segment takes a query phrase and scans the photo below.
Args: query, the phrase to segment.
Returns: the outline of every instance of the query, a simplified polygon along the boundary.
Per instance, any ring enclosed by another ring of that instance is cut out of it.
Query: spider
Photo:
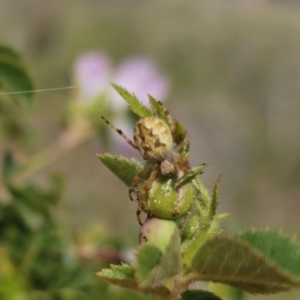
[[[143,170],[134,177],[129,188],[129,198],[133,201],[133,193],[137,193],[138,184],[142,181],[146,174],[149,174],[144,186],[137,195],[138,207],[136,213],[139,224],[142,225],[140,218],[144,201],[154,181],[159,175],[163,176],[174,176],[179,179],[185,174],[190,174],[194,172],[190,169],[188,159],[179,153],[179,152],[183,147],[188,146],[189,142],[187,137],[177,144],[174,142],[176,131],[176,122],[171,116],[166,107],[160,102],[158,102],[162,109],[167,119],[167,123],[157,116],[148,116],[140,119],[136,124],[134,128],[134,142],[131,140],[119,129],[102,116],[102,119],[113,129],[126,140],[128,144],[139,151],[142,156],[147,162]]]

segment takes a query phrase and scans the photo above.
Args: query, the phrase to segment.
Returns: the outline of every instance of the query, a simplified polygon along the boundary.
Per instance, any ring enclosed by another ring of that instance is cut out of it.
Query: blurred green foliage
[[[24,142],[29,140],[29,131],[23,128],[20,118],[20,105],[28,105],[32,100],[33,93],[17,93],[20,91],[29,91],[33,90],[33,86],[25,68],[23,61],[19,54],[7,46],[0,44],[0,88],[1,92],[0,99],[0,135],[2,138],[6,138],[13,141],[19,140],[19,142]]]
[[[61,227],[53,214],[53,210],[60,200],[63,186],[62,178],[54,175],[49,182],[50,186],[47,190],[41,188],[33,184],[19,186],[9,183],[15,166],[12,163],[11,155],[7,153],[3,172],[5,185],[1,186],[0,225],[0,298],[9,300],[14,299],[100,299],[140,299],[140,297],[128,292],[123,292],[118,296],[114,290],[109,290],[106,284],[95,280],[95,266],[102,266],[96,260],[94,265],[81,260],[75,244]],[[5,188],[5,198],[2,196]]]
[[[33,90],[33,86],[29,77],[22,62],[21,57],[14,51],[8,47],[0,44],[0,84],[2,93],[1,98],[7,93],[11,93],[10,95],[15,97],[21,102],[31,102],[32,98],[32,92],[27,92]],[[25,92],[17,93],[20,91],[27,91]]]
[[[85,250],[69,236],[55,217],[54,210],[59,203],[64,189],[64,178],[60,175],[53,175],[47,184],[49,188],[42,188],[38,184],[18,182],[15,179],[23,169],[14,158],[13,152],[7,149],[3,156],[2,174],[0,186],[0,298],[8,300],[47,299],[127,299],[142,299],[130,292],[123,292],[118,296],[116,292],[109,290],[107,284],[96,281],[95,272],[95,267],[102,267],[95,257],[90,262],[86,257]],[[31,101],[31,96],[20,93],[14,94],[12,99],[8,93],[23,90],[29,90],[33,88],[28,78],[25,68],[22,67],[22,73],[10,66],[17,66],[20,59],[19,55],[9,48],[2,46],[0,50],[0,85],[1,104],[5,101],[17,101],[17,105],[24,101]],[[2,140],[8,140],[14,136],[9,132]],[[9,62],[5,68],[1,64]],[[12,125],[18,120],[10,120]],[[103,265],[109,263],[102,259]],[[5,58],[2,63],[1,58]]]

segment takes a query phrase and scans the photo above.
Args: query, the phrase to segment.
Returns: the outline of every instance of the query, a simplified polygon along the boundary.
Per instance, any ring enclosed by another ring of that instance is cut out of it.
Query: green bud
[[[148,217],[142,226],[140,230],[139,236],[139,240],[140,244],[148,243],[157,247],[163,252],[167,246],[170,242],[170,240],[174,234],[174,230],[178,230],[175,221]]]
[[[188,240],[192,239],[197,232],[199,232],[200,228],[200,220],[199,216],[195,215],[193,215],[186,223],[184,227],[183,234],[183,236],[184,240]]]
[[[146,201],[144,202],[143,209],[146,213],[157,218],[170,219],[174,220],[179,218],[185,215],[189,212],[194,201],[194,188],[192,183],[188,183],[176,189],[175,185],[178,180],[175,178],[164,178],[160,177],[154,181],[149,191]]]

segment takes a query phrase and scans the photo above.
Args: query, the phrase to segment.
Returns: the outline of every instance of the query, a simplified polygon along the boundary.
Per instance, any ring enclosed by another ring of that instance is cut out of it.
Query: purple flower
[[[84,103],[88,103],[94,100],[98,96],[107,90],[110,78],[111,69],[111,65],[109,57],[103,53],[92,52],[81,55],[78,59],[75,64],[75,80],[79,88],[78,100]]]
[[[115,73],[111,81],[124,87],[130,92],[134,93],[141,102],[145,105],[149,105],[147,93],[161,101],[165,100],[169,91],[169,83],[166,77],[161,74],[153,61],[147,58],[139,57],[132,57],[132,58],[125,60],[119,67]],[[113,90],[113,94],[110,95],[112,100],[117,107],[124,106],[124,100],[117,94]]]
[[[81,55],[75,63],[74,72],[75,70],[75,80],[79,88],[79,92],[78,97],[80,102],[87,103],[92,101],[98,96],[102,94],[109,94],[107,98],[111,103],[113,109],[123,109],[128,107],[126,103],[109,85],[109,81],[120,85],[124,87],[130,92],[134,93],[143,104],[148,105],[148,98],[147,94],[149,94],[161,101],[165,100],[169,91],[169,83],[166,77],[162,75],[155,64],[151,59],[143,57],[133,57],[125,60],[113,73],[110,59],[106,54],[99,52],[92,52]]]

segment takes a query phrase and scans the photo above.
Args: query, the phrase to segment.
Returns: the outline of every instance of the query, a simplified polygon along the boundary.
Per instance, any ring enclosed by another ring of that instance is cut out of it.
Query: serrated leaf
[[[101,162],[110,170],[123,182],[129,187],[133,179],[143,168],[142,164],[133,159],[128,159],[124,157],[107,153],[102,153],[104,154],[97,155]]]
[[[158,265],[160,260],[162,256],[162,251],[155,246],[150,244],[144,244],[142,245],[141,245],[137,252],[136,257],[136,267],[137,271],[136,275],[141,285],[145,285],[145,281],[149,282],[148,281],[150,272]]]
[[[174,140],[176,144],[178,144],[184,140],[186,136],[186,131],[182,125],[176,120],[175,121],[175,132],[176,132]],[[186,148],[188,148],[184,151],[187,152],[189,151],[189,145],[187,145]],[[181,154],[184,155],[184,153]]]
[[[222,300],[221,298],[212,293],[208,291],[200,290],[188,290],[181,294],[181,299],[184,300]]]
[[[124,88],[119,85],[112,83],[111,84],[112,86],[119,94],[128,104],[132,112],[134,113],[141,118],[149,116],[152,116],[153,114],[150,110],[141,103],[135,95],[129,92]]]
[[[132,265],[126,264],[123,264],[119,265],[112,265],[111,264],[110,269],[103,269],[99,272],[95,274],[98,276],[101,277],[114,277],[120,279],[122,278],[127,279],[134,279],[134,275],[135,271]]]
[[[206,228],[201,228],[201,229],[186,245],[183,244],[182,256],[182,260],[184,267],[185,268],[189,268],[191,265],[194,258],[196,254],[199,250],[208,237],[209,227],[209,226],[204,227]]]
[[[163,253],[157,248],[153,245],[145,244],[141,246],[137,253],[137,277],[142,286],[148,286],[160,283],[175,276],[180,273],[181,267],[180,240],[179,230],[174,230],[172,236],[168,245]]]
[[[287,270],[281,269],[277,262],[271,260],[263,253],[258,251],[249,244],[237,238],[232,238],[224,236],[216,236],[213,238],[205,241],[193,258],[191,265],[193,271],[198,278],[205,281],[209,281],[227,284],[239,289],[252,293],[269,294],[288,290],[293,287],[299,286],[300,282],[298,278],[293,278],[292,274],[287,272]]]
[[[162,297],[167,297],[170,293],[169,289],[163,286],[151,287],[140,287],[138,282],[134,277],[135,271],[132,265],[123,264],[121,265],[111,265],[111,269],[104,269],[97,273],[96,274],[98,277],[113,284],[117,285],[124,288],[134,290],[145,294],[149,294],[156,295]]]
[[[217,207],[218,205],[218,192],[219,188],[220,176],[219,176],[216,181],[214,186],[213,190],[209,207],[209,214],[212,219],[215,216]]]
[[[148,98],[151,105],[152,109],[155,114],[156,115],[168,124],[167,116],[166,115],[164,110],[162,106],[155,98],[148,94]]]
[[[181,262],[180,241],[180,237],[179,230],[174,230],[173,236],[171,237],[170,242],[167,246],[160,260],[159,264],[156,268],[155,272],[155,276],[153,278],[153,283],[156,283],[160,281],[165,280],[177,275],[181,270]]]
[[[28,75],[23,64],[20,56],[14,51],[8,47],[0,44],[0,91],[7,93],[18,93],[19,94],[14,94],[14,97],[23,103],[27,103],[31,102],[33,93],[30,92],[26,93],[19,93],[17,92],[24,91],[29,91],[33,90],[33,86],[31,80]]]
[[[300,244],[295,242],[290,238],[283,235],[275,231],[269,231],[261,230],[259,231],[251,231],[245,232],[237,236],[242,241],[248,242],[251,246],[253,248],[264,254],[270,260],[275,262],[279,265],[282,270],[285,270],[292,274],[298,280],[300,280]]]

